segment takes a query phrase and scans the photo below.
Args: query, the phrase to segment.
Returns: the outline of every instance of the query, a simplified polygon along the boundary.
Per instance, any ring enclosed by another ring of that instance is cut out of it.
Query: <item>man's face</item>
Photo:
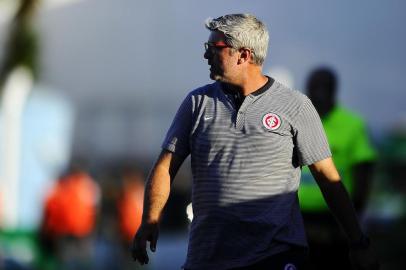
[[[228,46],[225,42],[225,37],[223,33],[217,31],[213,31],[210,35],[208,41],[208,48],[204,54],[204,58],[208,60],[208,64],[210,65],[210,78],[217,81],[228,82],[232,82],[232,79],[235,74],[238,59],[237,56],[238,53],[232,51],[232,48]]]

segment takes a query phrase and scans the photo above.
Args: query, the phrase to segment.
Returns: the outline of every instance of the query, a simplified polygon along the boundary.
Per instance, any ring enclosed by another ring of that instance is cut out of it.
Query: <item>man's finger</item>
[[[139,262],[141,265],[146,264],[148,264],[149,260],[149,258],[147,254],[146,250],[136,250],[134,253],[134,260]]]
[[[146,239],[144,238],[137,238],[137,236],[134,240],[132,250],[132,255],[134,260],[138,260],[140,264],[147,264],[149,260],[146,250]]]
[[[158,233],[157,232],[153,233],[153,234],[150,241],[150,247],[151,251],[155,252],[156,248],[156,246],[158,238]]]

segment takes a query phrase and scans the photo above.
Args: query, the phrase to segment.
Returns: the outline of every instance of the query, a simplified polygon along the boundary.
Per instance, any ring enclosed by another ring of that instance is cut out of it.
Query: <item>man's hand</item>
[[[148,240],[150,243],[150,248],[152,252],[155,252],[159,231],[159,221],[170,193],[170,186],[178,170],[186,156],[179,156],[167,150],[162,150],[160,155],[155,163],[147,181],[144,194],[144,202],[142,223],[134,238],[131,250],[134,260],[138,260],[141,265],[146,264],[150,261],[146,250],[147,242]]]
[[[373,251],[369,248],[363,249],[351,249],[350,247],[350,254],[349,252],[350,259],[354,269],[359,270],[376,270],[380,269],[380,266],[376,256]]]
[[[150,250],[155,253],[159,232],[159,228],[158,223],[143,223],[137,232],[134,237],[132,246],[131,250],[133,258],[136,262],[138,260],[141,265],[148,264],[149,258],[146,250],[147,246],[147,241],[151,242],[150,243]]]
[[[337,219],[340,225],[341,225],[349,240],[353,241],[356,239],[360,239],[358,244],[358,241],[351,243],[350,252],[350,258],[355,270],[375,270],[379,269],[379,265],[377,258],[372,250],[369,246],[369,241],[364,236],[359,222],[350,198],[344,186],[340,180],[340,177],[331,158],[328,158],[317,162],[309,166],[310,169],[322,192],[323,196],[331,211]]]

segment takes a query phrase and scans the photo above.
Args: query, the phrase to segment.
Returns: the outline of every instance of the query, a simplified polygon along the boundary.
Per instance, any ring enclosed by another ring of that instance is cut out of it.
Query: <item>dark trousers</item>
[[[300,270],[304,269],[307,262],[308,254],[307,249],[303,248],[292,248],[292,249],[270,256],[252,265],[236,268],[228,269],[231,270]],[[193,270],[191,269],[184,269],[187,270]]]
[[[231,270],[300,270],[304,269],[307,262],[308,254],[307,249],[303,248],[293,248],[287,251],[276,254],[268,257],[252,265],[247,266],[243,267],[230,269]]]

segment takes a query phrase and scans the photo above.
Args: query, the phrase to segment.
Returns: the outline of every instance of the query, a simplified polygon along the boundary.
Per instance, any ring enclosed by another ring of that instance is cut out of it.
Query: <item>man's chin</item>
[[[222,77],[220,75],[216,74],[215,74],[211,72],[210,75],[210,79],[214,80],[215,81],[220,81],[220,82],[222,81]]]

